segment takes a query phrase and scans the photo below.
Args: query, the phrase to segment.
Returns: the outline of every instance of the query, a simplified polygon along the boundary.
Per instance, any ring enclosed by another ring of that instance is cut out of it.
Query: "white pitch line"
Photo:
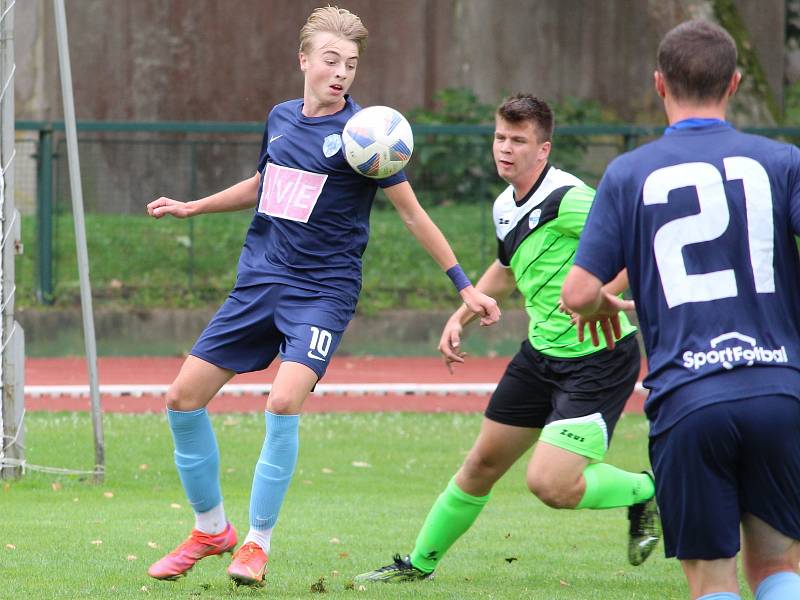
[[[317,395],[342,395],[346,394],[365,395],[384,395],[388,394],[401,395],[490,394],[495,390],[497,383],[435,384],[401,383],[388,384],[384,383],[355,383],[351,384],[318,384],[313,392]],[[116,384],[112,385],[99,385],[100,394],[112,396],[128,396],[139,397],[145,395],[164,396],[169,386],[166,384]],[[25,385],[25,395],[30,397],[55,396],[89,397],[89,385]],[[268,395],[271,389],[271,384],[226,384],[217,395]],[[638,394],[647,392],[641,383],[637,383],[635,389]]]

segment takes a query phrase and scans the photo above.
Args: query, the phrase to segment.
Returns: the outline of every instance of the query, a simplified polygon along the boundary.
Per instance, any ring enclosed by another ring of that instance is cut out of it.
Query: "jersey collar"
[[[297,105],[296,110],[296,115],[299,121],[307,123],[319,123],[329,119],[336,118],[349,108],[353,109],[353,101],[351,98],[350,94],[344,94],[345,103],[342,109],[332,114],[315,117],[309,117],[304,115],[302,111],[303,105],[302,99]]]
[[[537,180],[532,187],[521,199],[517,199],[514,191],[512,187],[512,196],[517,207],[523,206],[532,196],[538,189],[541,185],[543,181],[548,173],[551,167],[550,163],[548,162]]]
[[[665,135],[673,133],[677,131],[688,129],[707,129],[722,125],[729,126],[728,122],[724,120],[715,118],[687,118],[672,124],[665,129]]]

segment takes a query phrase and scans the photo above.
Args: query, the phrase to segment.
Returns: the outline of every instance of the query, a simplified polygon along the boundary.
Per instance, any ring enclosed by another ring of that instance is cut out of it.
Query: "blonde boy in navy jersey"
[[[195,528],[186,541],[148,569],[153,578],[169,580],[183,576],[201,558],[234,550],[238,535],[225,516],[219,480],[219,452],[205,406],[234,374],[264,369],[280,354],[282,361],[272,385],[265,413],[267,434],[255,469],[251,494],[249,531],[227,571],[237,584],[258,585],[263,583],[273,530],[297,461],[299,413],[307,396],[324,373],[354,312],[361,285],[361,258],[368,240],[370,211],[377,188],[381,187],[412,234],[452,279],[464,303],[488,326],[500,318],[496,302],[471,286],[443,235],[419,204],[403,172],[378,182],[360,176],[348,166],[342,151],[341,133],[346,121],[360,109],[348,94],[368,32],[356,15],[332,6],[315,9],[300,32],[299,64],[304,76],[304,97],[274,106],[268,116],[256,175],[214,195],[188,203],[161,197],[146,207],[152,217],[188,217],[198,214],[256,208],[240,257],[235,288],[199,338],[167,393],[167,414],[175,445],[175,461],[184,488],[195,513]]]

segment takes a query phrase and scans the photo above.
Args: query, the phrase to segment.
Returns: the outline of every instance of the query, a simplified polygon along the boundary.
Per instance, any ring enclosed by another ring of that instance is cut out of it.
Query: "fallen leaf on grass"
[[[103,495],[106,498],[113,498],[114,496],[113,492],[107,491],[108,492],[104,492]]]
[[[228,473],[233,473],[237,470],[236,469],[232,467],[228,467],[225,472]]]
[[[339,538],[334,537],[329,540],[329,543],[334,544],[340,544],[341,542]]]
[[[79,500],[79,498],[75,497],[74,499],[73,497],[73,502],[78,502]]]
[[[560,585],[567,587],[569,587],[571,584],[563,580],[559,580]]]
[[[16,548],[17,547],[13,544],[9,543],[5,545],[5,548],[11,550],[15,550]]]
[[[339,555],[340,558],[346,558],[350,555],[346,552],[340,552]]]
[[[303,482],[301,483],[308,485],[313,484],[313,481],[311,480],[305,479],[301,481]]]
[[[149,548],[155,549],[159,548],[159,545],[157,543],[150,541],[148,541],[147,544]]]
[[[147,586],[142,586],[140,589],[140,591],[147,593],[149,593],[150,590],[149,589]]]
[[[143,471],[148,469],[149,467],[149,465],[147,464],[140,464],[138,469]]]
[[[62,487],[62,485],[58,482],[53,482],[51,485],[51,487],[54,492],[58,492],[61,491]]]
[[[350,464],[355,467],[362,468],[370,468],[371,466],[372,465],[367,462],[361,461],[354,461]]]
[[[129,561],[134,561],[138,559],[139,558],[135,555],[130,554],[125,558]]]
[[[99,546],[100,545],[103,543],[102,540],[92,540],[90,543],[93,545]]]
[[[175,509],[181,509],[181,505],[177,503],[171,503],[170,506],[170,508]]]
[[[327,589],[325,583],[325,577],[323,576],[318,579],[315,583],[311,584],[310,588],[310,592],[315,593],[326,593]]]
[[[363,592],[366,591],[366,587],[363,585],[359,585],[357,589],[358,589],[359,592]]]
[[[326,467],[321,469],[322,473],[327,474],[331,474],[335,472],[334,470]]]

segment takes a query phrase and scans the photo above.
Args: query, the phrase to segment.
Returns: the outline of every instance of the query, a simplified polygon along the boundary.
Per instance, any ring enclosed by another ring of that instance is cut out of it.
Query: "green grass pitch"
[[[664,559],[661,545],[643,567],[628,566],[625,551],[627,522],[624,510],[592,511],[558,511],[543,506],[525,488],[523,464],[516,465],[494,489],[493,497],[473,528],[450,550],[432,581],[406,584],[373,584],[363,590],[348,584],[353,575],[388,563],[395,552],[409,553],[426,512],[463,459],[478,430],[481,417],[476,414],[428,414],[378,413],[303,416],[298,467],[274,535],[267,588],[257,590],[232,588],[225,573],[227,561],[213,556],[200,562],[187,577],[174,583],[151,580],[146,574],[147,566],[186,537],[194,521],[172,463],[172,443],[163,415],[105,415],[107,475],[104,485],[94,485],[77,477],[30,472],[20,481],[0,483],[3,521],[0,532],[0,598],[315,598],[368,598],[623,599],[680,599],[689,597],[678,562]],[[242,537],[246,534],[248,501],[252,472],[263,438],[263,415],[218,415],[213,417],[222,456],[222,479],[226,510]],[[27,417],[27,459],[31,463],[85,470],[93,458],[91,424],[88,415],[31,413]],[[647,468],[646,423],[642,416],[625,415],[620,422],[607,460],[630,471]]]

